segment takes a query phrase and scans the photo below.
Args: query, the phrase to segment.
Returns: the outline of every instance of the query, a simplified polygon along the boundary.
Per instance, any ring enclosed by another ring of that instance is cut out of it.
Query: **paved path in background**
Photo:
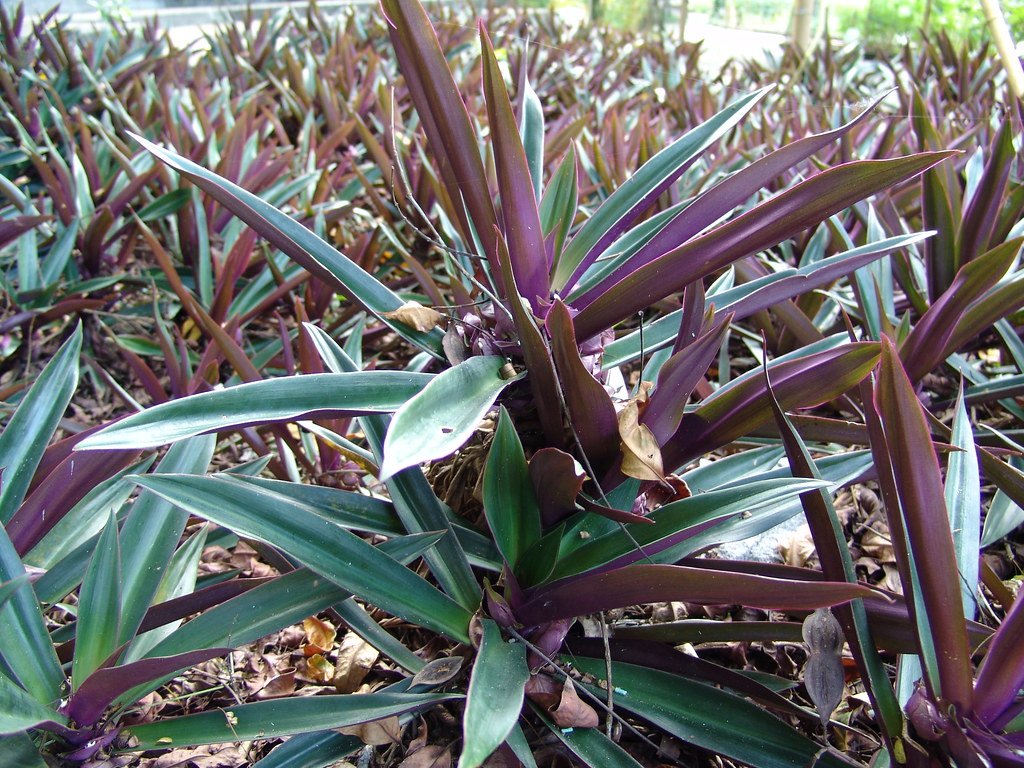
[[[711,75],[717,74],[725,62],[731,58],[763,58],[765,51],[777,52],[786,39],[784,35],[775,33],[723,27],[709,23],[705,15],[691,14],[687,22],[685,40],[695,42],[704,40],[700,63],[702,71]]]
[[[700,63],[703,76],[715,76],[727,60],[736,57],[759,58],[767,51],[778,51],[786,36],[775,33],[723,27],[710,23],[706,14],[691,13],[687,23],[686,38],[690,42],[705,41]],[[214,4],[205,8],[181,8],[147,9],[135,11],[130,18],[140,21],[150,18],[155,13],[169,30],[172,40],[178,45],[203,44],[203,30],[226,19],[228,8],[227,4]],[[70,14],[73,26],[87,27],[100,23],[100,15],[91,9],[87,12],[77,11]],[[342,5],[375,5],[374,0],[321,0],[320,7],[325,10]],[[252,2],[252,8],[257,14],[281,7],[280,2]],[[244,8],[244,4],[236,5],[231,7]],[[80,3],[87,0],[71,0]],[[48,3],[52,0],[38,0]]]

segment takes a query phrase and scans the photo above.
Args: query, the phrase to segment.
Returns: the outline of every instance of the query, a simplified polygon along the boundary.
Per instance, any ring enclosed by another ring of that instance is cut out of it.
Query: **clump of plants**
[[[936,92],[909,92],[917,117],[901,130],[875,120],[874,105],[813,128],[799,115],[773,123],[791,98],[766,87],[724,101],[686,101],[685,81],[660,71],[661,104],[635,100],[661,123],[691,123],[668,143],[605,102],[590,115],[567,80],[554,101],[538,86],[539,54],[494,46],[486,28],[435,27],[416,0],[383,0],[379,13],[397,64],[389,92],[377,93],[386,54],[370,59],[337,99],[289,52],[284,75],[265,74],[294,117],[257,125],[261,96],[246,90],[237,120],[225,100],[218,109],[228,145],[217,150],[200,101],[180,102],[160,144],[133,130],[117,138],[143,147],[130,166],[166,190],[145,217],[123,205],[124,233],[156,259],[148,275],[155,340],[119,342],[120,355],[154,405],[49,444],[79,383],[84,330],[72,324],[36,382],[24,385],[1,437],[0,716],[6,754],[98,764],[108,756],[230,741],[289,738],[259,760],[261,766],[322,765],[360,750],[362,740],[338,730],[384,721],[400,728],[436,706],[456,713],[458,765],[481,766],[494,755],[529,766],[546,740],[588,765],[634,765],[667,758],[667,738],[741,764],[780,766],[857,764],[872,753],[895,764],[1022,764],[1020,605],[977,561],[982,541],[999,541],[1018,523],[1024,477],[1011,459],[1013,434],[987,425],[990,443],[973,430],[968,404],[999,401],[1015,417],[1024,357],[1018,333],[1022,196],[1013,151],[1021,131],[1007,116],[968,157],[924,115]],[[369,693],[285,697],[193,713],[139,717],[133,706],[183,670],[324,611],[392,661],[390,679]],[[831,496],[836,487],[869,479],[880,491],[901,593],[861,580]],[[739,671],[675,649],[705,630],[724,641],[785,639],[805,646],[802,697],[782,695],[790,683]],[[803,513],[820,569],[699,558],[709,547],[754,535]],[[782,611],[783,621],[611,627],[606,612],[660,602]],[[196,569],[209,538],[248,541],[276,571],[265,578],[197,582]],[[361,28],[353,21],[347,38],[310,23],[310,46],[336,62],[353,61]],[[10,291],[24,302],[39,252],[19,238]],[[854,675],[871,705],[855,725],[832,720]],[[247,41],[257,64],[272,68],[282,16]],[[978,624],[979,580],[990,590],[1002,620]],[[312,169],[293,182],[277,178],[300,153]],[[978,363],[993,348],[1005,350],[1009,371]],[[979,473],[998,490],[983,520]],[[73,254],[82,232],[71,220],[63,249]],[[967,381],[943,404],[950,369]],[[368,160],[333,151],[357,138]],[[402,621],[401,638],[383,627],[381,612]],[[14,223],[17,239],[49,221]],[[182,320],[169,330],[161,306]]]

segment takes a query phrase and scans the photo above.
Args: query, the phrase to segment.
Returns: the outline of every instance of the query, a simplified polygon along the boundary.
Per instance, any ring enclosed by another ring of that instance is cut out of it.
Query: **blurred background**
[[[984,15],[977,0],[913,0],[909,3],[886,0],[521,0],[517,3],[494,3],[500,5],[517,5],[556,12],[570,23],[597,22],[647,35],[696,40],[706,39],[710,27],[792,36],[801,35],[820,36],[826,29],[833,38],[888,50],[901,46],[919,30],[944,30],[957,42],[978,41],[986,35]],[[158,13],[165,24],[195,24],[197,8],[212,21],[222,20],[227,12],[247,5],[236,0],[63,0],[60,12],[72,15],[74,22],[89,23],[106,18],[136,21]],[[1016,41],[1024,35],[1024,0],[1002,0],[1003,11]],[[52,0],[27,0],[26,7],[31,14],[41,14],[54,6]],[[286,2],[256,2],[251,5],[257,9],[280,7]],[[320,6],[327,9],[338,2],[321,2]],[[365,4],[371,0],[354,0]]]

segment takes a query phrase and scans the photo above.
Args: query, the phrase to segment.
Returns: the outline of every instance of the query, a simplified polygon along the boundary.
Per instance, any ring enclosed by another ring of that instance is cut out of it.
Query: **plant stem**
[[[1024,70],[1016,53],[1012,37],[998,0],[980,0],[991,35],[1007,75],[1008,85],[1012,93],[1019,99],[1024,99]]]

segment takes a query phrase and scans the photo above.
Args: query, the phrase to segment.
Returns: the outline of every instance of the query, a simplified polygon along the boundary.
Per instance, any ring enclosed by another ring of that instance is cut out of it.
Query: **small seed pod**
[[[805,687],[819,714],[824,729],[833,712],[841,701],[845,690],[845,677],[841,657],[844,640],[842,628],[829,609],[820,607],[803,621],[802,634],[809,653],[804,669]]]
[[[517,374],[510,358],[506,358],[505,364],[500,368],[499,373],[500,377],[505,380],[513,379]]]

